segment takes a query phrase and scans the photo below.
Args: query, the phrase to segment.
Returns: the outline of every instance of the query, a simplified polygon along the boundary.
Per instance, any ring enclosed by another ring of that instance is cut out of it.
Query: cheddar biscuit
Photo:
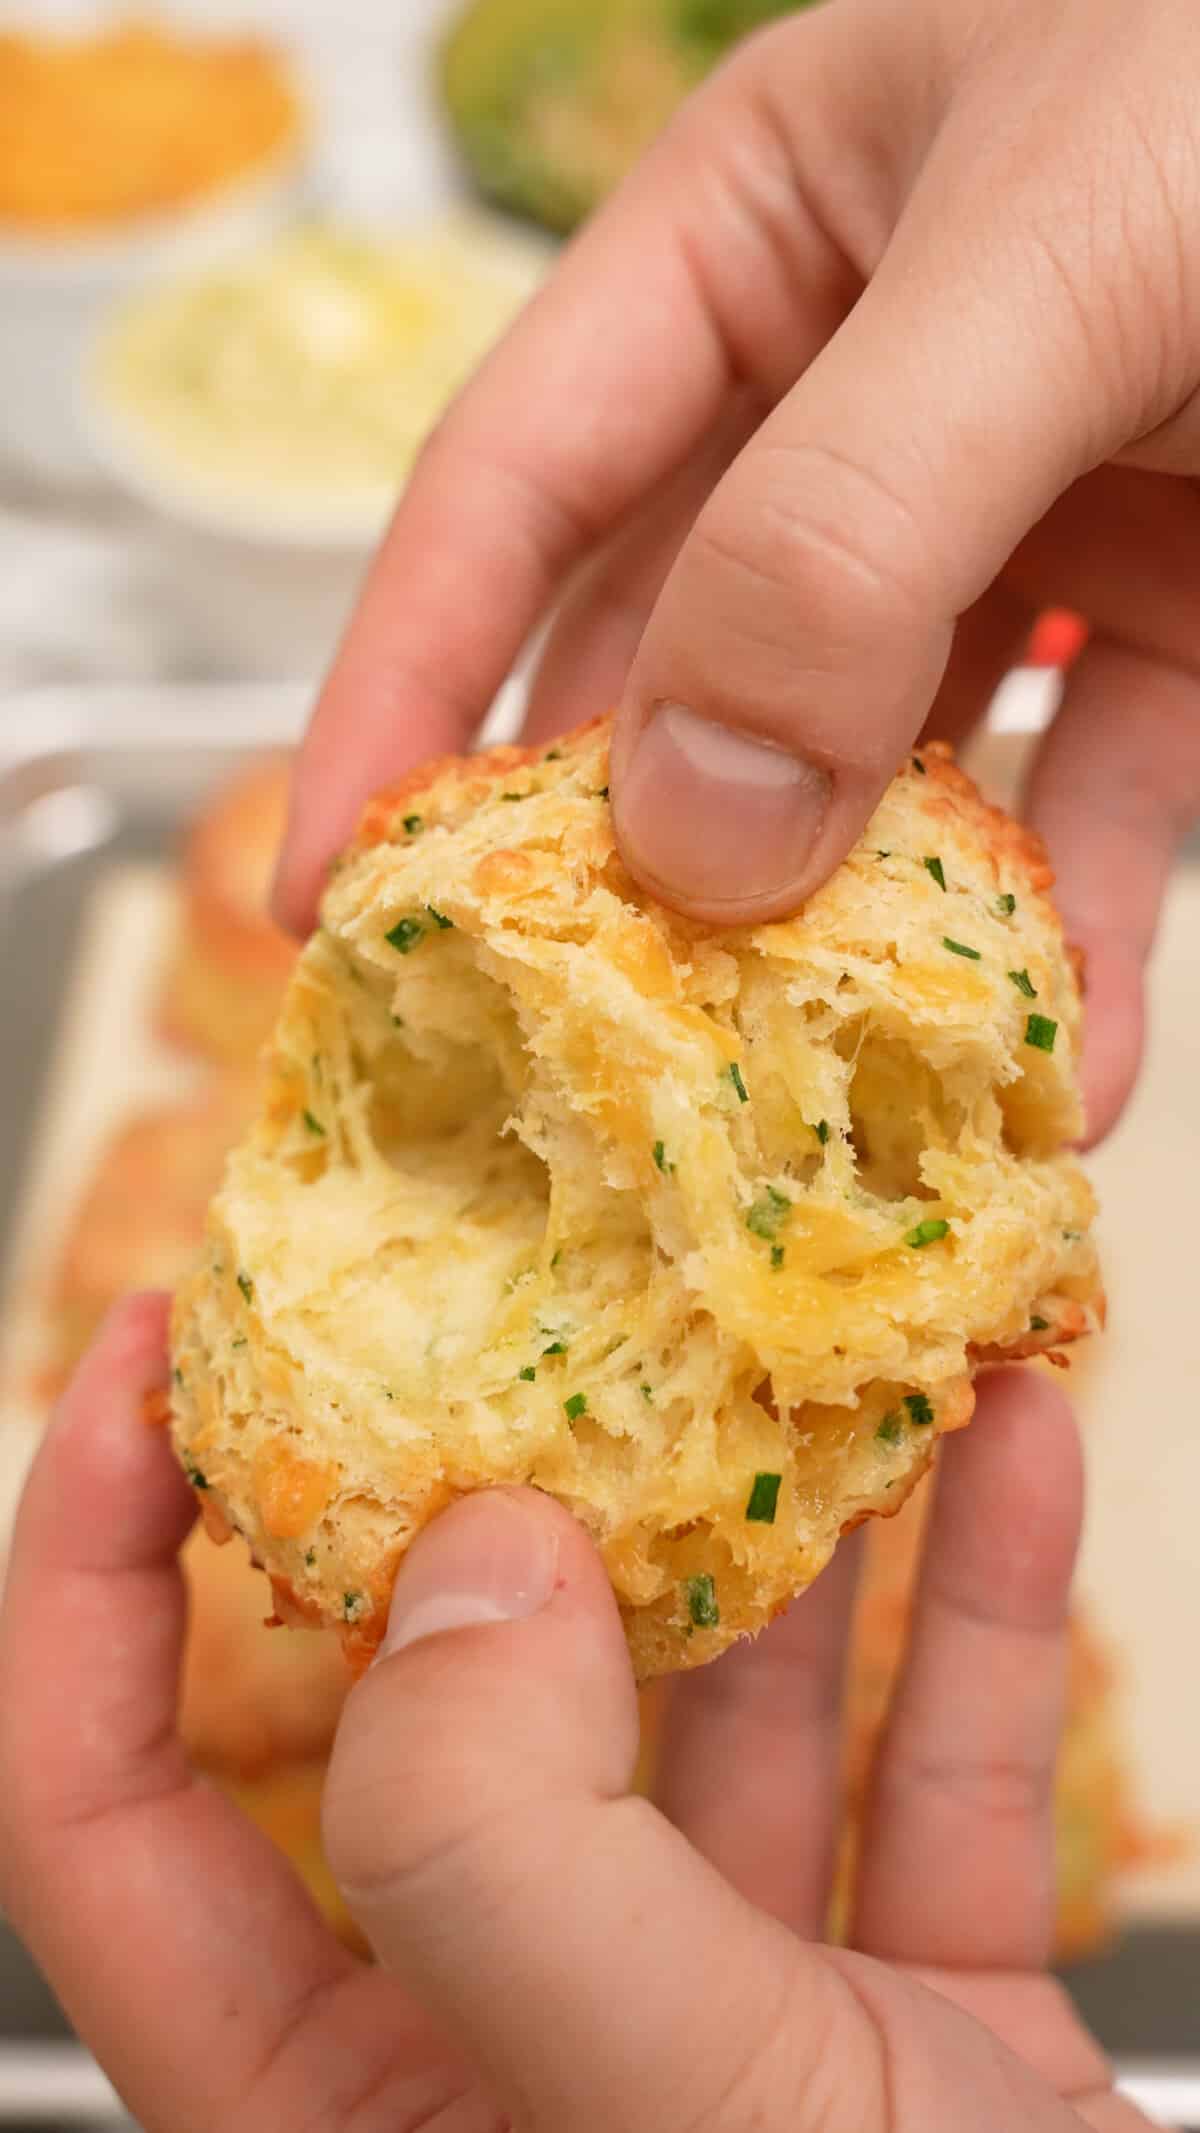
[[[969,1420],[979,1358],[1051,1350],[1087,1330],[1102,1310],[1088,1185],[1065,1147],[1079,1134],[1079,995],[1037,841],[985,804],[942,749],[909,761],[833,878],[789,921],[720,930],[681,920],[635,886],[618,856],[608,800],[608,722],[541,749],[434,763],[371,804],[326,893],[322,926],[299,959],[274,1036],[264,1103],[212,1206],[203,1260],[178,1292],[174,1438],[211,1511],[246,1535],[288,1618],[337,1624],[357,1661],[378,1645],[396,1568],[415,1532],[462,1492],[497,1483],[532,1483],[570,1507],[598,1541],[641,1677],[701,1663],[764,1624],[819,1573],[846,1527],[896,1511],[928,1464],[938,1435]]]

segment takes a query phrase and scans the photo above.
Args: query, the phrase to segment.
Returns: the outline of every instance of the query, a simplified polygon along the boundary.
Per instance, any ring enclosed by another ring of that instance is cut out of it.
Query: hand
[[[1191,0],[837,0],[756,35],[693,98],[453,408],[424,451],[323,694],[300,768],[277,909],[297,929],[309,924],[326,865],[368,792],[423,756],[464,745],[532,624],[567,589],[533,695],[529,731],[539,737],[621,700],[611,782],[620,847],[637,878],[668,901],[706,918],[753,919],[795,908],[839,862],[917,734],[966,735],[1046,604],[1086,613],[1094,632],[1034,769],[1027,810],[1050,844],[1069,933],[1087,952],[1092,1008],[1085,1075],[1092,1137],[1108,1128],[1130,1088],[1141,1045],[1141,976],[1173,850],[1200,807],[1200,614],[1194,596],[1200,524],[1192,481],[1200,469],[1200,319],[1196,298],[1200,187],[1194,111],[1200,17]]]
[[[947,1445],[911,1660],[884,1747],[864,1842],[853,1953],[817,1946],[827,1900],[835,1814],[838,1684],[852,1583],[853,1544],[775,1630],[677,1686],[663,1752],[663,1813],[628,1795],[638,1730],[633,1685],[612,1593],[590,1542],[562,1510],[532,1493],[467,1499],[421,1535],[397,1583],[389,1652],[350,1695],[328,1782],[327,1837],[332,1864],[381,1961],[368,1969],[336,1944],[282,1858],[188,1767],[173,1727],[185,1601],[175,1555],[195,1508],[162,1434],[141,1419],[144,1394],[164,1383],[165,1300],[140,1297],[116,1311],[68,1393],[34,1469],[19,1519],[0,1631],[0,1897],[147,2133],[777,2133],[1011,2133],[1132,2132],[1146,2121],[1112,2093],[1107,2065],[1041,1969],[1051,1923],[1050,1796],[1064,1677],[1064,1617],[1081,1504],[1077,1441],[1062,1402],[1043,1380],[1011,1373],[988,1380],[973,1429]]]

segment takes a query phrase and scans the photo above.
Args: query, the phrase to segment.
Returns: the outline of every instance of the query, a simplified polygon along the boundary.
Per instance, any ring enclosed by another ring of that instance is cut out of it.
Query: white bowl
[[[216,264],[273,234],[295,215],[301,188],[305,144],[297,139],[244,175],[189,206],[129,223],[121,232],[47,237],[0,236],[0,454],[28,475],[62,484],[93,482],[99,471],[78,415],[77,382],[85,348],[112,302],[161,274]]]

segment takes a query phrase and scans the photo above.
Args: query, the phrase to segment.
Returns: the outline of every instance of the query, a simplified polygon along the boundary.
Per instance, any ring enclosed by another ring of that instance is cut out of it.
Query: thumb
[[[1107,451],[1106,432],[1136,429],[1107,365],[1089,347],[1088,311],[1070,293],[1070,270],[1035,242],[1041,199],[996,210],[940,143],[873,278],[843,325],[735,461],[694,524],[647,624],[618,715],[612,765],[615,824],[625,860],[645,886],[698,918],[738,923],[794,910],[845,856],[928,714],[946,663],[956,620],[987,589],[1020,539],[1070,482]],[[1053,169],[1040,182],[1055,201],[1055,228],[1070,224]]]
[[[812,1965],[802,2031],[829,2043],[825,1998],[855,2034],[869,2023],[840,1983],[775,1925],[743,1902],[647,1803],[628,1796],[637,1743],[637,1702],[617,1610],[599,1558],[574,1520],[543,1496],[522,1490],[470,1497],[445,1514],[416,1541],[396,1583],[388,1642],[380,1659],[348,1699],[326,1793],[326,1841],[334,1873],[381,1960],[397,1972],[483,2075],[490,2096],[523,2127],[658,2133],[702,2123],[734,2082],[780,2081],[779,2056],[766,2036],[803,1963]],[[859,2044],[857,2064],[870,2066],[873,2049]]]

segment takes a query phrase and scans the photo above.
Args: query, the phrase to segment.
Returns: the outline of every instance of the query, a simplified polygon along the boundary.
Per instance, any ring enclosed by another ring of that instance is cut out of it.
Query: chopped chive
[[[536,1378],[536,1368],[532,1365],[527,1365],[520,1370],[519,1377],[521,1381],[530,1382],[534,1382]]]
[[[997,897],[995,907],[998,914],[1005,917],[1012,916],[1016,908],[1016,899],[1014,894],[1006,892]]]
[[[201,1470],[189,1463],[185,1467],[186,1479],[197,1491],[205,1491],[209,1489],[210,1485],[207,1478]]]
[[[556,1248],[550,1260],[550,1270],[556,1269],[562,1257],[562,1248]]]
[[[784,1263],[785,1254],[784,1247],[778,1243],[771,1246],[770,1261],[773,1270],[779,1270]]]
[[[502,800],[509,802],[520,802],[532,796],[530,792],[523,793],[512,791],[506,791],[501,796]]]
[[[905,1243],[909,1248],[920,1249],[945,1237],[950,1229],[947,1219],[931,1218],[922,1221],[906,1234]]]
[[[385,1399],[394,1404],[396,1395],[392,1389],[386,1386],[381,1386],[381,1390]]]
[[[352,1622],[358,1619],[363,1607],[363,1595],[355,1590],[343,1593],[343,1613],[346,1620]]]
[[[782,1477],[779,1473],[759,1472],[755,1475],[744,1515],[747,1522],[775,1523],[777,1503]]]
[[[238,1286],[246,1302],[251,1302],[254,1294],[254,1287],[252,1279],[244,1272],[239,1272],[236,1277]]]
[[[942,891],[946,892],[946,884],[943,866],[940,856],[932,855],[923,858],[923,865]]]
[[[572,1395],[564,1402],[564,1411],[569,1422],[573,1423],[587,1412],[587,1397],[585,1393],[580,1392]]]
[[[943,937],[942,945],[950,952],[967,959],[976,960],[981,960],[981,953],[977,949],[948,937]]]
[[[567,1353],[567,1346],[563,1341],[556,1339],[542,1351],[544,1357]]]
[[[403,1019],[398,1015],[392,1012],[390,1019],[393,1025],[398,1028],[403,1028],[404,1024]]]
[[[598,790],[594,796],[604,801],[609,801],[610,789],[608,785]]]
[[[819,1143],[823,1146],[827,1144],[829,1138],[830,1130],[827,1120],[823,1119],[818,1121],[814,1129]]]
[[[413,917],[404,917],[385,934],[386,941],[401,954],[406,955],[416,946],[423,936],[425,930],[420,920]]]
[[[925,765],[919,756],[913,755],[911,759],[914,770],[919,774],[923,776],[927,774]]]
[[[1080,1243],[1083,1234],[1079,1229],[1064,1228],[1061,1232],[1062,1241],[1072,1244]]]
[[[1049,1330],[1049,1321],[1041,1315],[1033,1315],[1029,1322],[1029,1330],[1035,1332]]]
[[[421,815],[414,813],[403,817],[403,827],[407,835],[414,836],[423,830],[423,819]]]
[[[1026,969],[1011,970],[1007,973],[1011,981],[1024,996],[1030,999],[1035,999],[1037,995],[1036,989],[1033,984]]]
[[[1027,1022],[1024,1043],[1048,1054],[1053,1053],[1058,1025],[1056,1021],[1037,1013],[1030,1013]]]
[[[649,1384],[643,1383],[640,1387],[641,1394],[644,1400],[649,1404],[654,1404],[654,1395],[652,1389]]]
[[[727,1069],[728,1078],[737,1094],[739,1101],[744,1104],[748,1101],[748,1094],[738,1062],[731,1062]]]
[[[311,1111],[305,1108],[302,1113],[304,1123],[308,1130],[315,1135],[325,1137],[326,1129],[316,1118]]]
[[[304,1561],[307,1567],[314,1567],[316,1562],[316,1552],[315,1548],[310,1548],[305,1552]]]
[[[692,1624],[698,1628],[713,1628],[719,1625],[720,1615],[714,1579],[710,1574],[705,1573],[683,1580],[683,1591]]]
[[[562,751],[556,748],[547,752],[543,758],[543,762],[550,762],[562,760]]]
[[[657,1140],[653,1146],[653,1158],[656,1166],[660,1172],[665,1172],[667,1167],[665,1159],[665,1148],[663,1140]]]
[[[891,848],[880,848],[875,851],[874,855],[877,860],[882,860],[892,856]]]
[[[921,1393],[904,1396],[904,1405],[907,1409],[913,1426],[924,1427],[931,1425],[934,1419],[934,1412],[928,1397]]]
[[[780,1223],[790,1210],[791,1204],[787,1197],[768,1185],[766,1195],[753,1203],[746,1217],[746,1226],[754,1234],[768,1241],[774,1242]]]
[[[182,1370],[177,1366],[172,1369],[172,1376],[175,1383],[178,1387],[182,1388],[184,1381]]]
[[[246,1347],[248,1344],[245,1336],[240,1336],[231,1341],[231,1347],[236,1350]]]
[[[876,1440],[893,1445],[901,1439],[903,1432],[903,1423],[898,1411],[891,1411],[883,1417],[875,1432]]]
[[[452,930],[454,922],[431,904],[426,904],[425,908],[437,927],[441,930]]]

